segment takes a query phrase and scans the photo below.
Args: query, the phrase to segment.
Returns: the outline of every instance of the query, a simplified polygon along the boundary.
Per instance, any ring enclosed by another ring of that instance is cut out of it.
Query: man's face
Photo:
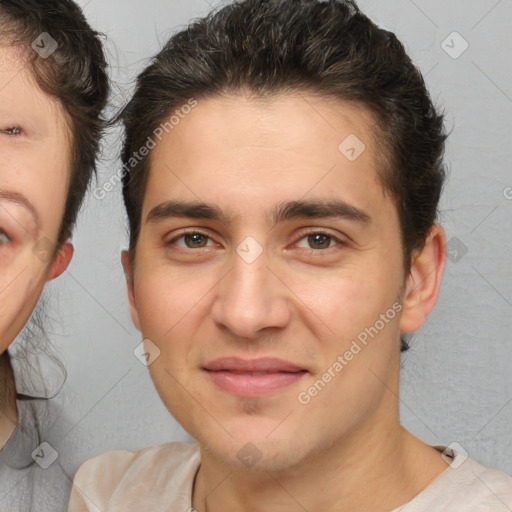
[[[132,294],[132,314],[136,324],[161,353],[150,366],[151,376],[164,403],[185,429],[215,457],[237,467],[255,463],[257,468],[277,470],[293,467],[345,437],[369,431],[383,419],[395,417],[399,359],[400,303],[404,277],[399,221],[393,200],[385,193],[376,173],[380,163],[371,134],[372,118],[362,107],[303,94],[288,94],[263,102],[240,96],[203,99],[153,150],[137,248]],[[179,203],[208,205],[223,217],[213,218],[211,209],[195,207],[195,213]]]
[[[64,210],[69,179],[70,155],[69,135],[64,111],[58,102],[41,91],[33,79],[27,58],[19,48],[0,46],[0,353],[4,351],[16,337],[30,316],[39,298],[51,270],[54,246],[59,230]]]

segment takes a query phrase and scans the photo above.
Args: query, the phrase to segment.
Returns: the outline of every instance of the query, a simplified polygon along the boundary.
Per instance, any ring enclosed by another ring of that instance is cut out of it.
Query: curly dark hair
[[[350,0],[247,0],[236,1],[192,22],[187,28],[175,34],[138,78],[135,95],[119,116],[125,126],[125,139],[122,156],[124,166],[123,193],[130,227],[130,251],[133,259],[140,228],[142,204],[150,166],[151,156],[135,161],[133,157],[170,112],[184,104],[191,98],[198,100],[209,96],[249,91],[260,98],[285,92],[300,91],[357,103],[366,107],[375,116],[374,137],[382,165],[377,170],[384,188],[394,199],[399,214],[405,271],[409,271],[413,252],[422,248],[429,231],[436,220],[438,204],[445,176],[443,161],[445,134],[442,115],[434,106],[421,75],[394,34],[378,27]]]

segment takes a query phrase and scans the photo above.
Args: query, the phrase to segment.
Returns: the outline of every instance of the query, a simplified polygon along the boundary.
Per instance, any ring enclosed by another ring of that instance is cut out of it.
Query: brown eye
[[[210,240],[209,236],[200,232],[191,231],[180,234],[182,235],[176,237],[169,241],[167,245],[174,245],[191,249],[207,247]]]
[[[330,247],[332,239],[332,237],[322,233],[317,233],[308,235],[308,242],[310,247],[316,249],[325,249]]]
[[[201,233],[195,233],[191,234],[185,234],[184,237],[185,242],[188,248],[198,248],[205,247],[207,242],[208,242],[208,237],[205,235]]]
[[[333,235],[322,231],[313,231],[304,235],[296,245],[297,248],[312,250],[319,253],[328,249],[332,249],[336,247],[340,249],[346,245],[344,241]]]

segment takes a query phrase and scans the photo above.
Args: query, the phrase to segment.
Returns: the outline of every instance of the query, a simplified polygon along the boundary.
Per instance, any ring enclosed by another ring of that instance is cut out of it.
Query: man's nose
[[[278,277],[275,270],[271,269],[266,255],[263,251],[256,259],[244,258],[243,253],[237,254],[234,259],[233,268],[219,284],[217,295],[212,311],[214,321],[220,326],[227,328],[237,337],[252,338],[257,337],[262,330],[268,328],[283,328],[288,324],[291,315],[288,289]]]

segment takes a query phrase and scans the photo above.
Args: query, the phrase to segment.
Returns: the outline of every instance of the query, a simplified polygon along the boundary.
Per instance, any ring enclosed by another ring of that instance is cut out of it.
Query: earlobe
[[[135,297],[134,286],[133,271],[132,260],[128,251],[124,250],[121,254],[121,260],[126,279],[127,292],[129,303],[131,319],[135,327],[140,331],[140,325],[137,307]]]
[[[47,280],[48,281],[52,280],[59,276],[66,270],[70,263],[73,256],[74,250],[72,243],[68,240],[60,247],[51,265]]]
[[[403,300],[403,311],[400,323],[401,332],[413,332],[420,328],[428,315],[432,310],[437,300],[446,259],[446,239],[444,231],[440,225],[435,224],[430,230],[425,242],[424,248],[413,256],[410,272],[407,278]]]

